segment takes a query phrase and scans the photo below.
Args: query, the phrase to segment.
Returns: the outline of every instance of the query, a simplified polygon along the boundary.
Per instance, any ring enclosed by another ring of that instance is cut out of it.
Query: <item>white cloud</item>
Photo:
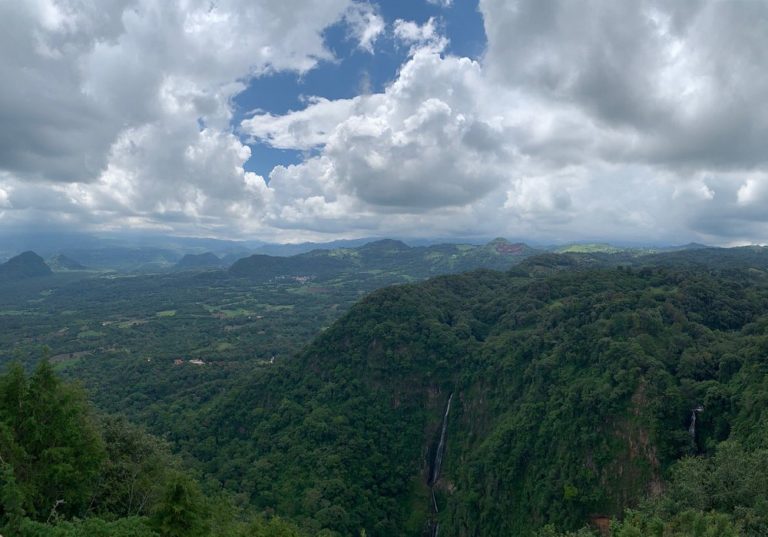
[[[595,1],[585,14],[568,3],[481,1],[490,47],[482,64],[442,54],[441,35],[434,18],[422,25],[398,19],[394,25],[394,37],[413,48],[397,79],[382,93],[348,100],[311,102],[305,109],[278,117],[256,116],[260,129],[251,133],[276,147],[321,150],[300,165],[274,170],[270,189],[290,215],[290,226],[318,229],[368,229],[375,224],[380,233],[433,234],[454,230],[459,223],[481,233],[537,237],[545,241],[587,238],[646,240],[716,239],[762,229],[768,217],[744,208],[766,205],[768,185],[764,172],[743,174],[766,156],[756,151],[765,125],[757,92],[744,76],[732,75],[735,86],[723,87],[707,57],[724,56],[714,62],[723,65],[736,53],[720,43],[718,52],[701,40],[719,24],[728,30],[745,16],[739,9],[703,2],[685,9],[652,2],[636,8],[638,21],[626,28],[619,23],[624,14],[614,3]],[[765,55],[742,38],[739,47],[753,52],[738,68],[757,77],[757,88],[767,79],[757,67],[765,64]],[[734,88],[747,98],[741,112],[732,108]],[[715,125],[724,122],[734,140],[720,140]],[[753,44],[768,43],[768,36],[757,35]],[[736,121],[725,120],[726,111],[736,113]],[[282,226],[279,216],[270,225]]]
[[[309,99],[309,106],[305,109],[278,116],[268,113],[258,113],[241,123],[241,131],[257,141],[262,141],[276,148],[308,150],[326,143],[334,128],[349,116],[358,99],[341,99],[333,101],[322,98],[317,97]]]
[[[474,97],[482,88],[480,64],[465,58],[443,57],[429,47],[416,52],[402,68],[398,78],[385,92],[338,103],[341,114],[326,114],[330,102],[316,100],[303,111],[290,113],[278,120],[271,118],[261,137],[279,147],[305,149],[309,140],[323,145],[321,155],[310,158],[300,165],[276,169],[271,176],[270,187],[281,207],[290,206],[292,226],[310,199],[312,210],[307,216],[312,223],[320,213],[325,218],[335,216],[345,219],[354,211],[416,214],[425,211],[465,205],[481,198],[498,186],[503,176],[498,164],[508,162],[504,147],[497,142],[498,132],[496,127],[482,120]],[[312,118],[320,118],[315,124],[322,130],[322,136],[312,135]],[[329,211],[319,211],[317,207],[322,199],[330,205]],[[256,120],[248,120],[246,130]],[[281,226],[277,218],[272,225]]]
[[[358,42],[358,46],[369,53],[373,53],[376,40],[384,33],[386,26],[384,20],[373,5],[367,2],[356,2],[349,7],[344,17],[349,27],[352,37]]]
[[[412,52],[424,47],[428,46],[434,50],[441,51],[447,46],[448,40],[442,35],[438,29],[436,19],[432,16],[428,21],[421,25],[413,21],[408,21],[401,19],[397,19],[394,24],[394,36],[399,40],[412,47]]]
[[[758,206],[761,208],[768,206],[768,172],[763,171],[747,174],[743,184],[739,188],[737,192],[737,200],[739,205],[744,206]]]
[[[9,208],[11,207],[9,195],[8,191],[3,188],[0,188],[0,208]]]
[[[4,117],[0,137],[0,169],[14,176],[14,182],[60,182],[71,186],[46,188],[74,210],[141,218],[147,222],[187,218],[199,226],[230,226],[236,220],[251,217],[269,191],[241,167],[251,152],[231,132],[231,101],[250,77],[274,70],[307,71],[323,59],[333,59],[323,42],[322,31],[348,13],[350,0],[260,2],[225,0],[214,3],[203,0],[156,2],[148,0],[41,0],[0,4],[0,18],[6,31],[0,33],[0,47],[11,52],[0,57],[0,77],[11,82],[0,87],[0,116]]]
[[[768,136],[768,112],[758,104],[768,90],[768,24],[753,24],[753,20],[768,20],[768,5],[764,2],[725,2],[702,0],[671,4],[659,1],[620,3],[603,0],[591,0],[586,6],[563,0],[553,2],[480,0],[489,42],[485,65],[489,74],[506,85],[518,87],[555,103],[569,103],[576,106],[606,130],[610,129],[634,138],[632,145],[624,138],[609,158],[640,161],[662,165],[725,168],[768,164],[762,141]],[[745,26],[755,30],[744,32]]]
[[[301,163],[273,169],[268,182],[242,168],[251,151],[231,130],[232,100],[250,77],[277,70],[305,71],[332,55],[323,46],[322,29],[341,21],[359,47],[371,53],[387,27],[375,4],[343,0],[223,1],[214,5],[198,0],[157,3],[146,0],[38,1],[0,4],[6,32],[0,33],[0,47],[16,53],[0,56],[0,78],[15,82],[0,87],[0,111],[8,128],[0,129],[0,204],[3,223],[26,214],[102,226],[124,223],[165,228],[297,238],[320,234],[371,235],[502,235],[543,240],[604,239],[732,242],[760,238],[768,229],[768,109],[762,104],[768,92],[768,27],[768,3],[703,0],[671,4],[655,0],[633,3],[592,0],[578,6],[567,0],[479,0],[489,44],[481,62],[446,54],[447,39],[438,18],[420,24],[396,19],[391,36],[409,50],[407,59],[385,91],[344,99],[308,98],[304,108],[279,115],[263,110],[246,119],[236,130],[252,142],[305,152]]]

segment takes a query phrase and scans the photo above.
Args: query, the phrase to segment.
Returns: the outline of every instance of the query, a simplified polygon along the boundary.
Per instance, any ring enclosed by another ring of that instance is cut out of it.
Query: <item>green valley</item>
[[[1,296],[4,361],[18,360],[30,367],[46,351],[57,374],[83,382],[100,414],[121,415],[148,429],[144,443],[167,442],[166,456],[198,496],[202,535],[273,523],[298,535],[356,535],[554,536],[574,532],[587,535],[613,524],[614,535],[708,535],[761,535],[768,522],[764,509],[765,392],[768,294],[768,254],[763,248],[695,249],[643,254],[631,251],[552,254],[506,258],[507,271],[480,270],[407,283],[447,269],[435,252],[408,260],[409,250],[393,240],[360,248],[269,260],[248,258],[250,273],[206,269],[146,275],[96,275],[74,271],[21,280]],[[61,514],[60,531],[84,531],[76,524],[112,524],[115,515],[139,517],[128,523],[164,535],[156,520],[159,503],[138,513],[82,509]],[[49,520],[26,507],[30,522]],[[311,273],[313,256],[328,260]],[[26,478],[12,463],[16,482]],[[134,528],[125,535],[144,535]]]

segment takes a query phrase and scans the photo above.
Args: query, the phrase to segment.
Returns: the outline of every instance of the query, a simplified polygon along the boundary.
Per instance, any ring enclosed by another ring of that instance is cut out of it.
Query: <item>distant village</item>
[[[198,366],[206,365],[206,362],[200,359],[190,359],[186,360],[183,358],[177,358],[173,360],[174,366],[181,366],[186,363]],[[275,358],[274,354],[268,361],[263,361],[260,363],[267,364],[265,363],[274,364],[275,362]],[[217,362],[214,362],[215,365]],[[147,360],[150,361],[150,359]]]

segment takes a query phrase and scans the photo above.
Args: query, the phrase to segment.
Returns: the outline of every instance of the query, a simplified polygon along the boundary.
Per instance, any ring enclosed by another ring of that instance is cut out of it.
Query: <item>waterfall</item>
[[[697,414],[704,411],[704,406],[699,405],[691,410],[692,414],[691,415],[691,422],[688,431],[692,439],[695,441],[696,425],[696,420]]]
[[[443,418],[441,433],[432,468],[430,483],[432,486],[437,482],[441,468],[445,447],[445,443],[448,419],[453,393],[451,393],[448,400]]]
[[[695,438],[696,413],[696,412],[697,411],[693,410],[692,409],[691,420],[691,421],[688,432],[692,438]]]
[[[435,496],[434,487],[439,478],[441,468],[445,449],[446,437],[448,420],[453,394],[452,392],[448,399],[443,417],[440,437],[438,443],[430,470],[430,474],[428,482],[430,489],[433,512],[436,516],[439,511]],[[439,524],[434,517],[430,522],[428,528],[428,535],[431,537],[437,537],[439,530]]]

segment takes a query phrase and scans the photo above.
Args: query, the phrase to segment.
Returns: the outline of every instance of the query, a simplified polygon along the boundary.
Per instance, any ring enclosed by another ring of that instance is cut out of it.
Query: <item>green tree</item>
[[[177,473],[168,480],[162,496],[152,516],[153,527],[163,537],[194,537],[206,535],[208,529],[207,508],[205,500],[197,483],[184,474]]]
[[[19,533],[22,520],[24,516],[23,503],[23,495],[16,481],[12,467],[0,458],[0,530],[12,535]]]
[[[176,465],[166,444],[123,418],[122,417],[101,417],[99,424],[106,451],[106,459],[102,466],[91,508],[93,512],[100,515],[106,513],[123,517],[150,514],[163,492],[162,488],[168,474]]]
[[[22,409],[22,420],[18,441],[25,449],[27,456],[19,470],[27,474],[30,485],[30,495],[31,511],[41,518],[49,516],[52,509],[71,515],[84,514],[93,492],[93,486],[104,458],[103,444],[89,411],[83,391],[73,386],[63,384],[56,376],[48,360],[42,360],[30,378],[28,391]]]
[[[84,514],[93,492],[93,485],[99,472],[104,456],[103,444],[94,423],[83,392],[76,387],[61,383],[47,360],[42,360],[28,379],[18,364],[12,365],[7,374],[0,379],[0,455],[12,469],[22,492],[25,511],[33,518],[48,519],[52,513],[70,516]]]

